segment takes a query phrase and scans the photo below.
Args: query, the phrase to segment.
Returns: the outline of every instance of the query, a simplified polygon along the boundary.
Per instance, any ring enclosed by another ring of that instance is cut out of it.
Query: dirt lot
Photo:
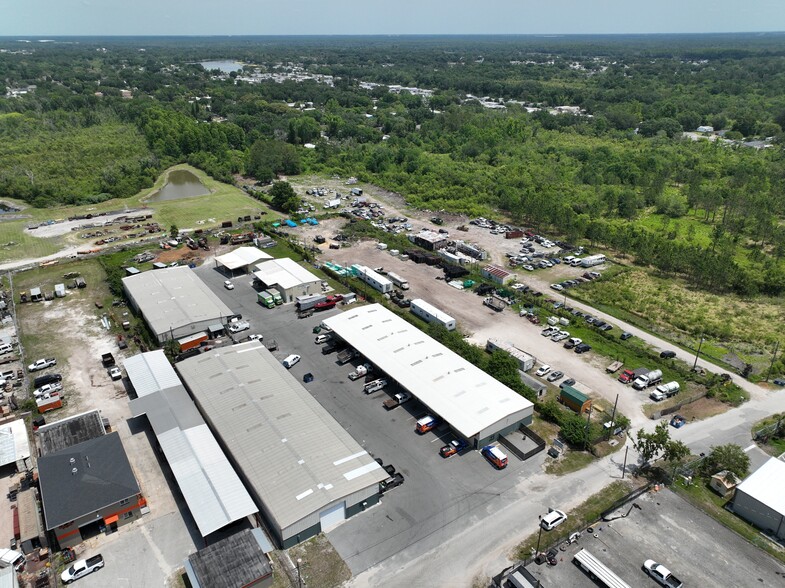
[[[54,281],[62,281],[62,271],[79,271],[89,285],[83,290],[69,289],[65,298],[17,306],[21,337],[26,359],[32,361],[40,357],[55,357],[58,361],[57,367],[39,373],[57,372],[63,375],[64,407],[46,414],[45,418],[50,422],[98,408],[103,417],[108,419],[112,429],[118,431],[144,494],[154,516],[175,511],[176,506],[145,432],[129,428],[128,420],[131,416],[126,389],[122,381],[112,381],[101,363],[101,354],[112,351],[120,367],[124,358],[138,352],[133,345],[126,351],[119,351],[116,340],[117,325],[112,321],[110,330],[104,327],[100,321],[102,314],[111,314],[119,321],[127,311],[124,307],[113,308],[108,303],[112,298],[104,281],[103,271],[96,260],[76,262],[67,266],[48,267],[17,274],[14,281],[17,291],[37,284],[48,290]],[[105,307],[99,310],[95,305],[95,301],[101,301]]]

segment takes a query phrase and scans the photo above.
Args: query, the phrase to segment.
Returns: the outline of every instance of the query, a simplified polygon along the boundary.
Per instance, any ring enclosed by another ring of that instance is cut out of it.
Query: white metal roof
[[[175,267],[145,272],[123,278],[123,285],[140,309],[145,319],[157,335],[165,333],[171,329],[183,327],[194,323],[225,318],[234,314],[207,286],[188,266]]]
[[[426,301],[422,299],[411,299],[411,305],[418,307],[443,323],[453,322],[455,319]]]
[[[0,467],[30,457],[30,447],[25,423],[23,419],[19,419],[3,424],[0,428]]]
[[[785,462],[773,457],[749,476],[737,487],[737,492],[742,492],[780,514],[785,516],[785,479]]]
[[[321,280],[316,276],[290,258],[281,258],[264,262],[256,266],[257,270],[254,275],[267,286],[277,285],[284,289],[289,289],[305,283],[317,282]]]
[[[181,381],[167,359],[163,349],[139,354],[127,359],[123,362],[128,376],[132,383],[138,397],[142,397],[162,390],[181,385]]]
[[[223,255],[216,257],[216,262],[232,270],[255,264],[262,260],[267,260],[272,259],[272,256],[262,251],[255,247],[240,247],[232,251]]]
[[[250,484],[280,529],[285,529],[298,521],[351,494],[374,486],[388,476],[374,460],[281,364],[263,345],[254,340],[242,344],[214,349],[178,363],[177,369],[195,399]]]
[[[532,403],[424,333],[386,308],[377,304],[352,309],[324,320],[324,324],[357,349],[370,361],[402,385],[464,436],[469,438],[515,413],[532,410]]]
[[[201,534],[205,536],[235,521],[259,511],[194,404],[162,351],[158,350],[135,356],[124,362],[129,378],[140,397],[130,403],[133,416],[146,414]]]

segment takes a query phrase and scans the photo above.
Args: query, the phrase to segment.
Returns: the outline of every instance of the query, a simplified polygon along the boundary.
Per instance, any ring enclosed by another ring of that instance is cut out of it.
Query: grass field
[[[65,237],[41,238],[25,233],[24,229],[28,224],[68,218],[75,215],[113,211],[144,206],[146,199],[165,184],[169,173],[174,170],[184,169],[194,173],[212,193],[208,195],[146,204],[155,211],[154,220],[167,229],[173,224],[181,229],[220,226],[221,222],[227,220],[236,221],[237,217],[265,212],[265,220],[281,216],[236,187],[216,181],[199,169],[183,164],[167,169],[157,180],[154,186],[126,199],[113,199],[95,205],[73,206],[39,209],[30,207],[24,202],[4,199],[24,210],[20,214],[29,215],[30,219],[0,222],[0,262],[41,257],[54,253],[64,247]]]
[[[752,364],[758,372],[768,366],[775,341],[780,337],[780,327],[785,317],[785,308],[778,300],[762,298],[747,300],[728,294],[722,296],[690,289],[677,280],[659,278],[641,269],[620,268],[614,272],[606,272],[603,278],[572,290],[571,294],[577,298],[639,325],[647,330],[664,336],[689,349],[695,349],[703,335],[704,339],[701,354],[711,359],[738,366],[739,362]]]

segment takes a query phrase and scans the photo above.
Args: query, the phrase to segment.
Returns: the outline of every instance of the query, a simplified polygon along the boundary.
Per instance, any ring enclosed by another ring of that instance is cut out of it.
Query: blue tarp
[[[286,225],[290,227],[296,227],[297,225],[296,223],[292,221],[287,219],[285,222]]]

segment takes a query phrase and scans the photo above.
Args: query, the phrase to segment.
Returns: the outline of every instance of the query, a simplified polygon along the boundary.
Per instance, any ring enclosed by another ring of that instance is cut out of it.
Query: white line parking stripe
[[[745,453],[748,452],[754,448],[758,446],[754,443],[752,444],[743,450]]]

